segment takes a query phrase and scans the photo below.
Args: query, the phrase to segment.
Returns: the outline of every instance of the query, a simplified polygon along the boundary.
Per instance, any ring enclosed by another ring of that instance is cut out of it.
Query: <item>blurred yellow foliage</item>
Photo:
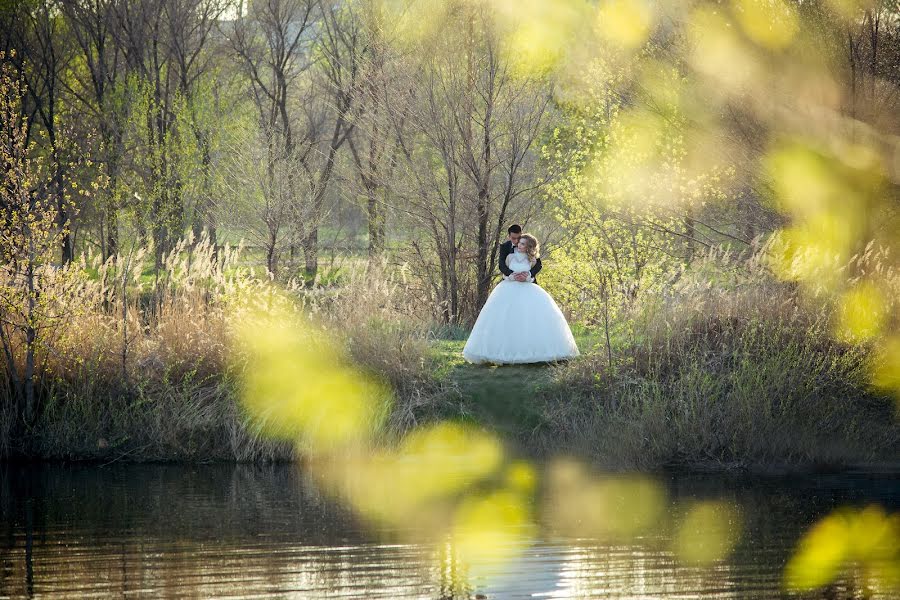
[[[766,165],[773,182],[775,194],[781,209],[800,218],[807,218],[835,208],[837,204],[843,201],[852,202],[858,199],[853,189],[849,187],[825,156],[801,142],[774,149],[766,158]]]
[[[444,422],[412,432],[403,442],[396,452],[397,459],[408,465],[414,465],[415,477],[407,480],[410,486],[416,486],[428,493],[444,494],[469,485],[495,472],[500,466],[504,457],[503,449],[497,437],[472,427],[448,422]]]
[[[793,218],[793,224],[782,231],[771,255],[776,273],[781,277],[800,281],[833,294],[840,291],[849,273],[844,269],[853,254],[859,251],[879,212],[873,210],[883,178],[881,166],[876,156],[864,146],[854,145],[842,148],[841,158],[799,140],[778,146],[768,153],[764,160],[765,170],[772,183],[775,199],[781,211]],[[863,298],[852,295],[851,299],[861,303]]]
[[[247,354],[248,361],[242,372],[242,401],[249,418],[265,435],[302,444],[307,451],[313,454],[329,451],[339,446],[366,442],[380,425],[389,406],[390,392],[384,384],[359,372],[348,363],[336,346],[315,333],[312,327],[295,314],[277,310],[270,313],[254,313],[243,318],[237,332],[237,349]]]
[[[717,85],[714,91],[736,93],[741,91],[754,82],[760,80],[760,67],[750,48],[746,46],[738,36],[733,26],[723,15],[709,8],[699,8],[692,13],[688,30],[692,50],[688,58],[697,70],[715,81]]]
[[[853,568],[857,570],[865,585],[880,590],[896,589],[900,583],[900,514],[888,515],[880,507],[871,506],[864,509],[847,509],[836,511],[813,526],[800,541],[796,551],[786,567],[784,581],[786,588],[791,591],[809,591],[823,586],[834,580],[843,569]]]
[[[438,518],[434,511],[443,511],[439,504],[452,500],[471,486],[494,474],[499,468],[503,459],[503,449],[495,437],[481,431],[454,423],[444,422],[417,430],[405,438],[396,449],[370,451],[367,455],[350,460],[342,459],[314,466],[328,487],[346,500],[364,516],[381,522],[395,525]],[[440,529],[445,524],[432,524]]]
[[[794,8],[781,0],[734,0],[733,7],[739,21],[745,33],[757,44],[773,49],[782,49],[791,43],[799,29],[798,19]]]
[[[550,523],[560,534],[578,537],[593,536],[602,539],[625,541],[656,526],[662,516],[666,500],[666,494],[663,488],[651,478],[639,476],[598,476],[590,474],[582,464],[568,460],[557,460],[548,467],[548,502],[547,515]]]
[[[900,401],[900,335],[893,335],[885,340],[881,345],[877,354],[873,362],[872,375],[872,380],[875,385],[883,389],[892,391]]]
[[[590,6],[583,0],[560,0],[552,2],[541,0],[486,0],[487,4],[495,11],[501,24],[507,32],[504,41],[507,57],[514,69],[523,74],[544,74],[558,66],[578,38],[577,34],[590,13]]]
[[[535,489],[538,483],[537,474],[533,466],[524,460],[518,460],[511,463],[506,470],[505,479],[506,485],[511,489],[526,493],[532,493]]]
[[[792,227],[778,232],[771,241],[768,249],[767,260],[776,275],[782,279],[810,283],[815,288],[823,287],[830,292],[840,283],[840,269],[847,260],[846,247],[850,240],[838,220],[824,213],[812,221],[801,226]]]
[[[838,335],[843,339],[851,342],[868,340],[878,335],[885,324],[887,316],[886,305],[886,300],[880,289],[873,283],[869,281],[862,281],[843,294],[840,299],[839,310]]]
[[[645,0],[607,0],[606,2],[602,2],[597,12],[597,28],[602,38],[613,44],[622,46],[628,49],[636,48],[646,41],[651,31],[655,17],[654,12]]]
[[[706,565],[724,558],[730,553],[740,537],[741,527],[740,511],[733,504],[722,501],[701,501],[690,506],[678,527],[674,541],[676,556],[685,563]]]
[[[451,541],[459,559],[470,569],[476,569],[512,559],[519,554],[533,535],[536,529],[528,497],[511,490],[501,489],[482,495],[476,495],[465,497],[457,508],[451,533]]]

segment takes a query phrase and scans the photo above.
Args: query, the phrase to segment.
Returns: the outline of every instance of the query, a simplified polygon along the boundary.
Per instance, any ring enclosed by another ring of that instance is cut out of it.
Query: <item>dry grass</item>
[[[419,425],[435,419],[444,412],[454,391],[452,383],[438,377],[439,366],[428,342],[431,310],[408,291],[408,282],[405,271],[389,268],[386,263],[352,272],[343,286],[310,296],[305,295],[305,305],[310,312],[320,315],[328,327],[342,337],[355,364],[385,380],[395,392],[395,400],[386,428],[387,437],[393,439]]]
[[[8,439],[12,414],[5,414],[0,436],[11,454],[48,458],[95,459],[268,461],[293,459],[293,447],[261,438],[246,422],[239,403],[239,375],[246,364],[240,348],[235,346],[234,326],[250,312],[284,304],[313,316],[325,335],[346,343],[357,364],[390,382],[398,394],[390,425],[397,431],[413,426],[442,386],[431,377],[423,331],[397,316],[406,308],[397,302],[403,285],[375,272],[354,274],[343,288],[304,287],[291,283],[278,289],[241,266],[239,249],[214,249],[207,239],[185,240],[168,255],[157,278],[142,274],[146,253],[142,251],[104,263],[88,258],[56,277],[56,285],[46,296],[56,298],[55,325],[42,328],[38,386],[41,402],[40,416],[16,439]],[[12,392],[6,387],[2,407],[12,407]]]
[[[466,390],[457,389],[447,367],[448,357],[434,350],[429,308],[408,292],[404,272],[371,266],[347,273],[341,286],[275,286],[241,266],[239,250],[225,249],[216,254],[206,239],[187,240],[168,256],[158,279],[142,274],[144,255],[140,252],[103,264],[88,260],[54,276],[47,313],[61,316],[41,331],[39,386],[41,405],[38,419],[19,436],[9,438],[12,398],[9,386],[0,388],[0,449],[29,457],[87,459],[275,461],[295,458],[293,446],[264,439],[247,423],[239,399],[240,373],[249,366],[234,340],[235,326],[252,311],[280,306],[312,316],[324,335],[342,344],[355,364],[389,383],[396,397],[383,438],[390,440],[420,424],[440,418],[471,418],[460,398],[494,388],[477,378],[494,376],[478,370]],[[555,369],[535,387],[528,429],[545,453],[580,451],[611,467],[651,469],[671,464],[719,468],[858,463],[897,455],[899,439],[892,402],[867,387],[869,346],[834,341],[831,305],[802,301],[794,289],[751,270],[734,270],[725,282],[721,265],[712,273],[698,272],[674,285],[666,297],[635,307],[614,338],[614,366],[610,370],[604,348]],[[504,419],[520,416],[502,411]],[[486,423],[502,430],[504,423]]]
[[[801,301],[791,285],[758,279],[729,290],[695,283],[682,284],[663,300],[634,308],[632,334],[616,346],[616,362],[610,370],[605,354],[592,355],[557,370],[553,384],[544,390],[546,427],[541,436],[550,451],[561,443],[591,455],[610,467],[651,469],[669,466],[724,468],[773,468],[817,465],[830,466],[894,459],[900,449],[900,429],[895,422],[893,401],[869,388],[869,348],[835,342],[831,329],[831,308],[824,303]]]

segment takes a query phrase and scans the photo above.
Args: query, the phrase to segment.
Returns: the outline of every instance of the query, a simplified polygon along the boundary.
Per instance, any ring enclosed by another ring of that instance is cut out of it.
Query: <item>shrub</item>
[[[402,317],[398,284],[374,271],[351,277],[343,288],[289,286],[286,294],[241,266],[239,250],[216,248],[205,238],[183,241],[166,257],[158,278],[147,279],[142,273],[146,253],[141,251],[103,263],[89,257],[67,268],[72,277],[58,277],[66,285],[56,295],[66,307],[66,321],[53,330],[55,337],[42,339],[38,376],[41,409],[22,434],[10,438],[14,414],[0,413],[0,451],[32,457],[75,459],[192,460],[290,460],[295,454],[291,445],[263,439],[247,422],[240,403],[241,348],[235,347],[234,325],[252,311],[286,303],[294,310],[303,311],[321,325],[323,334],[345,343],[356,364],[391,383],[398,396],[389,423],[391,432],[402,432],[416,424],[444,387],[432,377],[424,331]],[[12,406],[12,390],[1,386],[3,408]]]
[[[616,359],[611,369],[603,352],[558,368],[550,386],[543,390],[546,423],[541,438],[546,446],[560,445],[575,447],[612,467],[649,469],[674,465],[751,468],[805,464],[840,465],[896,456],[900,440],[891,400],[868,386],[869,352],[867,346],[839,343],[831,336],[828,306],[801,302],[789,284],[760,281],[730,290],[690,284],[664,300],[635,308],[633,334],[615,349]]]

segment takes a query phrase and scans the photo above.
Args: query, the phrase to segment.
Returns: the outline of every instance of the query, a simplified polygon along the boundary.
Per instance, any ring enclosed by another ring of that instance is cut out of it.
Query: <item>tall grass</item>
[[[407,289],[409,284],[404,269],[392,270],[385,261],[348,273],[342,286],[324,289],[303,296],[306,310],[319,316],[332,332],[341,337],[355,365],[385,380],[395,392],[395,401],[385,431],[388,439],[394,439],[418,425],[434,420],[449,412],[455,390],[452,382],[439,378],[437,360],[430,351],[431,309]]]
[[[404,272],[375,263],[343,274],[340,286],[288,282],[277,287],[242,264],[240,249],[215,248],[205,239],[184,241],[168,255],[158,273],[144,272],[146,253],[140,250],[105,263],[88,257],[49,278],[46,297],[58,319],[41,330],[38,380],[41,406],[36,421],[12,436],[12,387],[0,385],[0,453],[43,458],[88,459],[277,461],[296,459],[294,446],[264,438],[245,416],[240,399],[241,370],[251,368],[235,334],[242,319],[260,309],[288,308],[306,314],[321,332],[344,348],[351,363],[391,385],[395,398],[382,439],[389,441],[423,422],[450,417],[469,418],[480,377],[495,377],[490,370],[445,369],[447,357],[433,350],[433,338],[465,339],[465,330],[434,328],[430,310],[408,290]],[[870,351],[866,344],[839,342],[833,334],[834,307],[825,301],[803,300],[790,284],[779,283],[752,268],[731,270],[712,263],[698,266],[660,297],[647,299],[632,308],[612,336],[612,366],[605,342],[576,361],[551,369],[548,384],[542,370],[529,401],[529,440],[546,453],[580,451],[611,467],[650,469],[675,465],[727,468],[846,464],[897,458],[900,440],[893,402],[868,386]],[[461,373],[467,378],[465,391],[454,383]],[[484,380],[484,391],[497,388]]]
[[[900,436],[892,400],[869,387],[870,350],[864,345],[836,342],[832,330],[832,308],[824,301],[802,300],[791,285],[760,277],[730,288],[714,287],[698,278],[677,286],[666,298],[643,303],[632,310],[630,333],[622,337],[614,350],[615,359],[611,368],[604,351],[564,366],[555,371],[552,384],[543,390],[545,426],[539,438],[549,451],[562,444],[591,455],[610,467],[652,469],[668,466],[727,468],[769,468],[817,465],[828,466],[896,459],[900,450]]]
[[[206,239],[186,239],[168,254],[159,272],[149,275],[143,271],[147,253],[142,249],[106,262],[88,256],[55,278],[59,286],[46,292],[58,302],[58,325],[42,329],[38,379],[41,407],[37,419],[11,440],[13,411],[0,413],[2,446],[10,454],[30,457],[71,459],[206,460],[288,460],[294,457],[292,445],[268,441],[249,425],[240,405],[240,369],[249,368],[235,340],[235,324],[253,311],[285,303],[312,316],[324,334],[345,343],[357,364],[391,383],[398,394],[390,426],[401,430],[416,424],[419,410],[441,391],[441,386],[430,378],[423,335],[413,326],[396,327],[401,306],[394,300],[401,284],[372,273],[354,275],[339,289],[301,286],[292,282],[277,289],[265,277],[257,277],[241,264],[240,249],[215,247]],[[7,409],[14,404],[9,385],[0,388],[0,405]]]

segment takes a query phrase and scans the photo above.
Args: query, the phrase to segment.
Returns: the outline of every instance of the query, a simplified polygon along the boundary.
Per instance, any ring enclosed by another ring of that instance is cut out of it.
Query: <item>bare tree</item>
[[[349,6],[326,6],[316,0],[266,0],[250,4],[246,13],[241,12],[230,34],[231,45],[248,78],[262,130],[270,132],[270,169],[273,175],[279,161],[289,158],[296,161],[298,169],[290,175],[304,178],[303,186],[291,185],[292,189],[305,189],[303,210],[298,212],[298,225],[304,256],[306,277],[314,279],[318,269],[319,227],[323,217],[325,199],[334,171],[338,152],[353,128],[351,113],[357,93],[361,57],[364,52],[358,22]]]
[[[101,144],[95,154],[109,178],[108,195],[100,209],[103,219],[101,225],[101,250],[104,258],[116,257],[119,246],[119,231],[118,212],[121,206],[121,178],[125,151],[124,124],[125,111],[120,107],[123,53],[116,43],[112,30],[114,24],[113,6],[116,0],[97,0],[93,2],[85,2],[81,0],[60,0],[62,11],[69,23],[73,38],[83,58],[85,67],[83,71],[75,70],[65,84],[70,95],[81,107],[84,114],[97,124]]]
[[[400,149],[392,132],[390,109],[388,105],[392,99],[392,87],[396,80],[395,63],[400,54],[391,45],[386,24],[376,5],[370,2],[361,2],[357,16],[361,21],[362,35],[366,44],[366,53],[360,62],[353,133],[347,139],[361,193],[364,199],[368,234],[368,253],[370,261],[379,257],[385,249],[387,209],[390,203],[391,181],[399,156]],[[400,122],[404,121],[403,107],[394,107],[396,119]]]
[[[405,198],[404,213],[432,237],[434,243],[430,251],[420,243],[416,254],[425,262],[429,255],[437,257],[437,270],[423,263],[421,271],[440,278],[431,285],[440,299],[444,321],[467,320],[479,310],[487,298],[494,275],[498,242],[511,213],[520,218],[530,203],[537,201],[546,177],[537,175],[535,143],[542,129],[550,98],[547,84],[515,76],[502,59],[489,12],[468,5],[452,16],[436,38],[428,40],[432,50],[418,68],[406,67],[412,78],[402,84],[406,99],[392,102],[392,107],[413,107],[393,123],[405,125],[396,128],[407,172],[416,184]]]
[[[224,167],[226,188],[229,193],[219,211],[222,215],[228,215],[247,237],[252,245],[263,249],[266,271],[273,279],[279,275],[279,260],[281,254],[294,238],[293,226],[303,208],[297,200],[305,190],[297,188],[303,183],[294,173],[297,164],[295,155],[282,155],[273,159],[271,153],[272,137],[280,134],[252,128],[229,145],[229,159]]]
[[[368,58],[368,44],[359,15],[354,9],[352,4],[342,7],[331,7],[323,12],[322,31],[319,46],[323,58],[320,64],[321,81],[320,86],[325,96],[324,111],[310,125],[310,138],[315,152],[305,154],[301,162],[311,181],[311,211],[303,242],[306,274],[307,278],[314,278],[318,270],[319,228],[323,215],[325,197],[334,172],[337,153],[353,132],[355,125],[354,111],[360,91],[361,73]]]
[[[278,175],[286,161],[297,161],[294,166],[299,170],[299,166],[314,149],[305,126],[305,113],[308,108],[299,102],[300,90],[308,87],[308,80],[302,81],[312,66],[312,50],[321,16],[321,8],[317,0],[265,0],[251,3],[246,9],[241,5],[235,22],[223,26],[234,55],[241,66],[257,112],[259,130],[266,141],[266,170],[269,181],[261,186],[266,189],[276,189]],[[275,244],[278,234],[269,229],[267,237],[267,268],[271,274],[277,270],[277,257]],[[267,210],[267,228],[275,227],[270,217],[283,214],[281,210]],[[291,178],[300,176],[290,167],[286,172]],[[279,217],[277,231],[285,231]],[[298,189],[294,181],[288,187]]]

